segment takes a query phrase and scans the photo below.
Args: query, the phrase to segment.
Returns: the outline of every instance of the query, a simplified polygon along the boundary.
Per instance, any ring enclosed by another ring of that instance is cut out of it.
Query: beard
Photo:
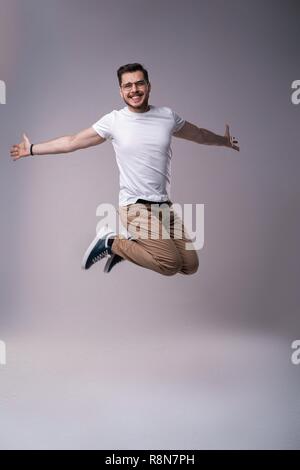
[[[143,110],[148,108],[148,103],[149,95],[146,95],[142,93],[135,93],[135,94],[125,97],[123,97],[124,102],[130,107],[134,109],[139,109]],[[135,102],[132,99],[133,96],[138,96],[142,98],[139,101]]]

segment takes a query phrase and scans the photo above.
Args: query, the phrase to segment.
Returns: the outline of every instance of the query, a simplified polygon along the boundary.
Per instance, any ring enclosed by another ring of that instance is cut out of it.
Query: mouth
[[[130,96],[130,100],[134,102],[134,103],[138,103],[142,100],[143,96],[144,95],[136,95],[131,97]]]

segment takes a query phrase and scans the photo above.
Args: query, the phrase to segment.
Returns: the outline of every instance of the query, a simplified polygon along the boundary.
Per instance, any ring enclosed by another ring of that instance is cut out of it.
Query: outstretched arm
[[[34,155],[44,155],[68,153],[100,144],[106,140],[98,134],[92,127],[90,127],[81,131],[74,135],[65,136],[42,143],[34,144],[32,150]],[[23,135],[23,139],[20,144],[13,145],[10,150],[10,155],[14,161],[24,157],[31,156],[30,151],[31,143],[25,133]]]
[[[224,136],[218,135],[206,129],[200,128],[193,124],[185,120],[185,123],[180,130],[173,134],[176,137],[181,138],[195,142],[201,144],[221,146],[232,148],[235,150],[239,151],[240,149],[238,142],[236,138],[231,136],[229,130],[229,126],[227,123]]]

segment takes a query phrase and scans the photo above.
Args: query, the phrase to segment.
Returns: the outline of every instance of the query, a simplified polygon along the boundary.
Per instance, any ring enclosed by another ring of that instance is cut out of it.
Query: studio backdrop
[[[0,449],[297,449],[300,441],[300,384],[299,253],[299,130],[300,114],[299,27],[300,9],[298,0],[185,0],[110,0],[0,0],[0,195],[1,219],[0,244]],[[119,173],[111,142],[69,154],[38,156],[12,161],[9,147],[20,142],[24,131],[34,144],[85,130],[107,113],[123,108],[116,71],[123,64],[140,62],[148,71],[151,84],[150,104],[169,107],[185,120],[223,136],[226,122],[240,143],[240,151],[173,138],[171,197],[173,203],[204,206],[204,244],[198,252],[200,266],[194,275],[163,276],[129,262],[120,263],[110,274],[103,273],[102,261],[86,272],[81,269],[81,258],[99,222],[96,211],[100,204],[118,205]]]

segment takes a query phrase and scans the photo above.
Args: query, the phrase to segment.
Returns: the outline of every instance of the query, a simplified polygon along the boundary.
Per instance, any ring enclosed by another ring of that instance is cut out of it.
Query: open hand
[[[224,138],[225,136],[226,142],[226,146],[234,149],[235,150],[240,151],[240,149],[238,141],[236,138],[231,136],[229,130],[229,126],[230,125],[226,124],[226,128]]]
[[[20,144],[14,145],[11,147],[10,151],[10,155],[14,161],[19,159],[30,155],[30,148],[31,144],[26,134],[23,134],[23,139]]]

